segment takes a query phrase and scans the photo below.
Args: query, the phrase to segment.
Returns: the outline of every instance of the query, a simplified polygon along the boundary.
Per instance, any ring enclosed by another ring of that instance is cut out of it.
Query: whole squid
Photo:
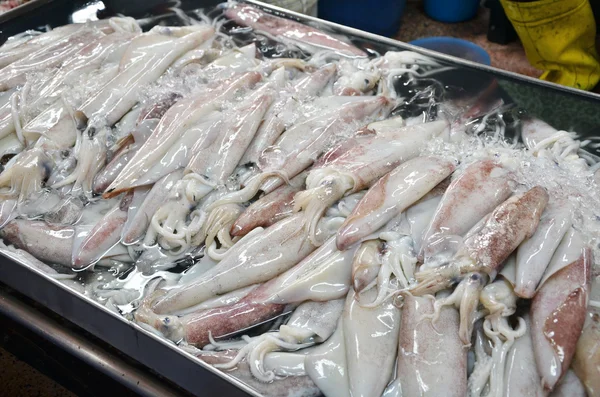
[[[442,121],[415,125],[404,127],[404,121],[400,118],[393,118],[382,121],[372,123],[362,129],[352,138],[326,153],[309,173],[306,182],[306,190],[295,195],[295,211],[303,209],[307,215],[311,236],[314,232],[314,226],[326,208],[346,194],[356,192],[369,187],[378,179],[395,168],[399,164],[418,156],[424,145],[443,132],[447,124]]]
[[[555,255],[544,279],[532,302],[530,314],[531,318],[534,349],[538,369],[542,379],[542,384],[545,390],[550,391],[555,388],[568,369],[576,349],[577,343],[584,325],[591,277],[591,250],[577,241],[581,239],[577,232],[571,230],[564,238]]]
[[[344,250],[379,229],[395,216],[403,211],[418,200],[454,171],[454,164],[441,158],[433,157],[417,157],[402,164],[382,178],[372,186],[341,227],[337,235],[337,245],[340,250]]]

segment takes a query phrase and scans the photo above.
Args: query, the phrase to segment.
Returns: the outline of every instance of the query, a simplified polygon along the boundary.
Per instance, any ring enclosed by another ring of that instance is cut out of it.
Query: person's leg
[[[544,71],[542,79],[564,85],[586,90],[592,89],[600,80],[600,63],[595,44],[596,36],[596,26],[589,0],[523,0],[519,1],[511,0],[501,0],[507,16],[511,21],[524,46],[528,59],[533,66]]]

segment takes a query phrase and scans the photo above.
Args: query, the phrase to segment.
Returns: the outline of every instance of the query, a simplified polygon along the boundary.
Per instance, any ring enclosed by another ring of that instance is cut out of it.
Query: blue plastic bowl
[[[452,23],[465,21],[475,17],[481,0],[424,0],[424,8],[427,15],[438,21]]]
[[[398,32],[402,15],[406,4],[406,0],[375,0],[371,1],[363,0],[319,0],[318,5],[318,17],[330,21],[380,35],[389,37],[394,35]]]
[[[452,37],[431,37],[414,40],[409,43],[409,44],[435,51],[460,58],[487,65],[491,65],[491,60],[489,54],[481,47],[469,41]]]

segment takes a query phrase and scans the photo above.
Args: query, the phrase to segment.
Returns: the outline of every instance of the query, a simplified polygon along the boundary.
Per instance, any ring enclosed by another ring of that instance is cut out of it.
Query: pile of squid
[[[468,98],[447,98],[420,84],[448,67],[410,50],[381,54],[363,51],[344,39],[244,4],[226,3],[213,19],[197,12],[198,20],[174,10],[188,26],[155,26],[143,33],[140,21],[122,17],[60,27],[45,33],[25,32],[0,46],[0,229],[2,253],[95,300],[149,332],[157,333],[201,360],[233,376],[264,396],[600,396],[600,304],[594,292],[600,221],[600,168],[596,157],[583,149],[589,143],[525,114],[513,120],[521,139],[505,139],[507,107],[486,89]],[[274,43],[279,56],[264,56],[261,43]],[[247,45],[236,45],[237,34],[256,39]],[[414,88],[408,97],[396,90],[398,83]]]

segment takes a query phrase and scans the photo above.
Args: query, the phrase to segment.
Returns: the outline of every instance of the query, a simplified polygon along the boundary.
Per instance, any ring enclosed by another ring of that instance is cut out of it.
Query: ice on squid
[[[86,81],[86,84],[77,83],[75,88],[66,93],[62,93],[44,110],[22,127],[23,138],[26,142],[45,149],[67,149],[75,144],[79,135],[74,115],[77,108],[82,105],[85,98],[98,92],[104,84],[110,81],[118,73],[118,63],[112,63],[103,68],[95,70],[80,78]]]
[[[2,75],[0,79],[0,91],[5,91],[15,87],[26,83],[27,79],[27,74],[53,67],[59,66],[68,59],[72,57],[80,50],[82,46],[92,41],[102,38],[105,34],[98,29],[91,27],[83,27],[47,46],[45,46],[23,58],[10,64],[2,69]]]
[[[338,232],[337,239],[337,247],[343,251],[383,226],[396,215],[400,213],[421,198],[454,171],[454,164],[450,161],[435,157],[418,157],[401,164],[374,184],[346,220]]]
[[[292,43],[303,49],[307,49],[312,52],[316,49],[325,49],[334,51],[343,55],[357,57],[362,57],[366,56],[365,52],[352,45],[345,42],[315,28],[291,20],[278,17],[267,13],[253,6],[242,4],[234,4],[225,10],[225,16],[233,20],[238,24],[250,27],[257,31],[266,33],[277,40]]]
[[[418,156],[425,144],[440,134],[447,126],[445,122],[439,121],[405,127],[403,119],[398,117],[372,123],[357,132],[355,137],[348,140],[326,153],[308,174],[305,191],[296,195],[294,207],[296,211],[303,209],[307,216],[311,233],[316,223],[327,207],[347,194],[356,192],[369,187],[382,176],[391,171],[399,164]]]
[[[216,111],[223,101],[230,100],[237,94],[252,86],[262,79],[259,73],[250,72],[219,84],[214,90],[202,91],[197,95],[178,102],[166,112],[152,134],[127,165],[117,178],[108,188],[104,196],[109,197],[116,195],[123,191],[139,185],[138,181],[160,160],[181,137],[187,131],[193,128],[196,123]],[[213,124],[209,123],[206,127],[210,127],[205,131],[210,132],[215,120],[213,118]],[[206,140],[200,139],[200,145]]]
[[[285,113],[293,112],[300,109],[300,102],[304,101],[318,94],[329,82],[336,70],[335,64],[327,64],[295,82],[290,90],[284,89],[280,90],[278,99],[273,103],[265,115],[264,120],[246,151],[240,162],[242,164],[250,163],[254,164],[258,164],[263,151],[275,143],[278,138],[286,129],[287,125]]]
[[[91,43],[84,46],[71,58],[64,62],[51,79],[27,94],[34,99],[28,104],[25,110],[28,114],[36,116],[49,104],[51,100],[58,97],[67,91],[70,87],[75,85],[92,72],[102,67],[107,64],[119,63],[122,57],[130,43],[140,32],[132,33],[120,32],[107,35]]]
[[[260,190],[269,193],[307,168],[326,150],[332,139],[342,135],[345,129],[350,128],[359,124],[363,125],[373,119],[378,119],[389,112],[391,104],[389,99],[382,96],[366,98],[355,98],[354,100],[332,101],[328,98],[328,109],[295,124],[282,135],[275,144],[263,152],[259,162],[261,173],[250,179],[242,190],[230,194],[215,203],[214,207],[227,203],[235,202],[239,203],[249,200]]]
[[[456,176],[448,187],[422,239],[421,248],[419,252],[419,259],[426,264],[430,260],[434,260],[436,256],[446,257],[453,254],[452,249],[452,241],[463,236],[479,221],[510,196],[511,192],[511,176],[510,171],[497,162],[491,159],[478,161],[466,167],[460,174]]]
[[[28,31],[26,36],[19,38],[10,38],[0,48],[0,68],[3,68],[31,54],[47,48],[47,47],[63,40],[87,25],[83,24],[69,24],[64,26],[58,27],[49,31],[44,33],[40,33],[33,31]],[[102,22],[106,25],[106,20]]]
[[[109,126],[115,124],[137,101],[138,90],[145,84],[155,81],[182,54],[201,44],[214,34],[213,28],[207,26],[187,27],[163,27],[157,26],[147,33],[140,35],[131,42],[121,61],[119,74],[112,80],[96,95],[88,100],[78,111],[77,117],[84,126],[91,117],[100,117]]]

